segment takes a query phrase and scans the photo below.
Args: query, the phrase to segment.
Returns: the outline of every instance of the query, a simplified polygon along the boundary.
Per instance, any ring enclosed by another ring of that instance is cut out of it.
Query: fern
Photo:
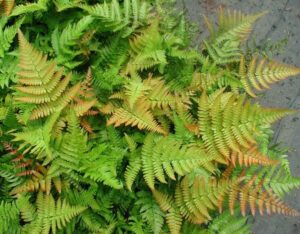
[[[245,15],[240,12],[234,11],[229,11],[225,13],[221,7],[218,14],[218,29],[215,29],[210,21],[206,19],[207,26],[211,34],[211,40],[210,44],[204,41],[208,53],[215,63],[219,64],[223,64],[235,62],[239,61],[239,59],[242,53],[240,46],[241,42],[247,39],[252,30],[252,26],[255,21],[266,13],[262,13],[254,15]]]
[[[84,177],[88,177],[95,181],[100,181],[107,185],[112,187],[116,189],[120,189],[123,187],[122,183],[118,180],[117,175],[117,168],[118,162],[122,156],[121,152],[111,152],[111,154],[105,155],[105,145],[100,145],[93,149],[86,157],[82,159],[81,164],[80,171],[84,172]],[[114,153],[119,153],[119,155],[115,155],[113,160],[111,160]]]
[[[1,66],[0,71],[0,86],[2,89],[9,86],[11,82],[14,82],[14,84],[17,80],[17,78],[14,72],[15,72],[16,68],[18,62],[17,59],[11,56],[6,56],[1,60],[0,61]]]
[[[142,82],[139,77],[133,77],[126,83],[124,92],[114,94],[109,98],[114,99],[120,99],[124,101],[122,107],[113,108],[112,115],[108,122],[108,125],[113,124],[116,126],[123,124],[127,125],[136,126],[140,129],[145,129],[159,133],[166,134],[166,129],[164,129],[159,124],[155,118],[155,112],[158,108],[167,112],[173,109],[181,108],[182,109],[187,110],[190,103],[189,98],[192,93],[172,93],[169,87],[160,79],[153,79],[150,77]],[[156,86],[156,88],[149,88]]]
[[[22,103],[36,104],[36,107],[32,111],[29,119],[37,119],[49,115],[58,109],[63,108],[70,102],[80,87],[80,83],[67,90],[67,86],[71,78],[71,74],[69,74],[62,79],[61,78],[63,73],[62,69],[58,70],[57,71],[55,62],[47,62],[47,58],[33,48],[26,40],[22,33],[19,31],[20,55],[20,62],[19,64],[20,70],[18,74],[19,78],[18,81],[20,85],[16,86],[17,93],[16,94],[15,100]]]
[[[82,52],[78,51],[74,52],[74,49],[72,49],[78,42],[78,40],[82,37],[84,32],[88,29],[89,25],[93,22],[93,18],[91,16],[87,16],[80,19],[77,23],[73,24],[70,24],[60,32],[58,28],[56,28],[52,35],[52,45],[57,56],[57,60],[58,64],[62,64],[67,67],[71,69],[77,66],[82,62],[79,61],[74,61],[74,58],[80,55]]]
[[[0,233],[15,233],[19,231],[20,230],[19,217],[19,211],[15,204],[16,203],[7,203],[3,201],[1,201],[0,204],[0,215],[1,219],[0,224]]]
[[[33,233],[50,233],[50,229],[52,233],[57,233],[58,230],[63,228],[71,219],[75,217],[86,209],[86,207],[76,206],[71,206],[64,200],[59,199],[55,201],[52,195],[44,195],[39,192],[36,203],[38,206],[34,207],[27,201],[21,200],[18,205],[25,222],[27,223],[23,228],[26,233],[32,232]],[[31,210],[31,213],[28,217],[28,209]]]
[[[6,18],[2,18],[0,22],[0,57],[3,58],[8,50],[9,50],[13,41],[13,40],[15,37],[19,28],[23,22],[23,19],[22,19],[18,21],[13,25],[8,27],[5,27],[7,20]]]
[[[11,16],[18,16],[23,14],[27,14],[42,11],[46,11],[47,9],[48,0],[38,0],[38,2],[34,3],[29,3],[22,5],[18,5],[15,7],[14,8],[10,15]]]
[[[204,167],[213,159],[207,156],[206,156],[203,150],[198,146],[188,145],[184,145],[179,141],[174,140],[170,137],[154,140],[155,135],[149,135],[145,140],[144,145],[142,149],[142,155],[141,159],[142,163],[142,169],[146,183],[152,189],[154,189],[154,183],[156,178],[162,183],[166,183],[165,172],[167,176],[174,180],[176,180],[175,173],[182,176],[188,174],[195,168],[203,166]],[[130,176],[127,175],[128,179],[132,180]],[[176,157],[172,156],[176,154]]]
[[[64,0],[12,1],[0,0],[0,151],[0,233],[108,233],[144,233],[199,234],[226,233],[251,233],[247,214],[279,214],[299,216],[299,212],[283,203],[284,195],[300,187],[299,178],[293,176],[285,152],[272,144],[272,123],[296,111],[282,108],[266,108],[256,103],[251,98],[274,83],[299,73],[299,68],[257,56],[243,45],[251,33],[254,24],[264,13],[250,15],[239,12],[220,9],[218,22],[215,26],[205,18],[211,36],[199,43],[192,42],[196,35],[196,28],[187,21],[185,13],[177,11],[175,1],[113,0],[106,1]],[[18,30],[19,43],[14,39]],[[30,44],[21,31],[30,39]]]
[[[166,58],[166,54],[163,48],[163,39],[159,33],[158,28],[158,21],[156,20],[140,35],[130,40],[131,54],[131,58],[127,65],[125,72],[130,73],[141,70],[145,70],[157,65],[163,66],[167,63]]]
[[[259,160],[272,162],[258,154],[253,146],[257,145],[255,138],[255,136],[260,134],[258,126],[271,123],[287,114],[292,113],[290,110],[270,109],[264,109],[256,105],[251,105],[249,101],[245,101],[245,97],[238,97],[231,93],[222,94],[222,92],[218,92],[209,99],[205,93],[203,93],[199,101],[198,118],[198,124],[201,136],[203,140],[207,150],[210,155],[214,155],[222,163],[222,157],[229,158],[232,152],[242,153],[242,155],[247,154],[244,150],[247,149],[247,150],[251,149],[251,156]],[[255,133],[255,135],[251,134],[250,132]]]
[[[239,74],[240,72],[241,81],[243,84],[246,92],[253,97],[257,97],[253,91],[253,89],[260,91],[266,89],[270,88],[270,85],[281,80],[285,79],[290,76],[294,76],[300,74],[300,69],[292,66],[283,64],[273,61],[268,61],[265,59],[258,60],[257,57],[254,57],[249,64],[247,70],[245,67],[245,61],[244,57],[241,57],[240,64],[240,69]]]
[[[247,218],[245,217],[240,217],[236,216],[232,217],[229,212],[224,212],[215,218],[211,224],[210,224],[208,229],[208,233],[214,233],[227,234],[234,233],[239,234],[237,233],[245,234],[249,234],[251,233],[249,225],[247,223]]]
[[[156,234],[160,233],[163,225],[164,219],[164,215],[155,201],[152,196],[150,196],[146,193],[141,192],[138,194],[139,198],[139,199],[136,204],[141,206],[140,211],[142,213],[142,217],[149,225],[154,234]]]
[[[48,161],[53,159],[53,157],[50,142],[51,141],[52,129],[56,121],[60,114],[60,112],[57,112],[50,117],[42,128],[40,126],[36,126],[33,128],[27,128],[22,132],[13,133],[14,137],[13,141],[20,141],[23,143],[19,145],[19,149],[25,149],[24,153],[29,152],[32,154],[36,154],[38,158],[42,158],[46,157],[47,162]]]
[[[189,180],[186,176],[181,183],[177,185],[173,202],[175,202],[176,206],[179,211],[181,216],[193,223],[200,224],[212,219],[209,213],[209,210],[215,210],[217,207],[221,212],[226,195],[228,197],[230,210],[233,215],[236,200],[239,196],[240,201],[241,211],[244,216],[246,213],[246,206],[248,202],[253,216],[255,213],[255,207],[258,206],[261,214],[265,211],[269,214],[273,212],[291,215],[298,215],[298,212],[288,207],[270,191],[262,191],[261,188],[262,182],[257,185],[253,185],[255,177],[244,184],[240,182],[244,181],[238,178],[233,180],[221,180],[217,181],[213,179],[208,181],[204,178],[199,178],[195,180],[191,187],[189,183]],[[171,198],[158,192],[154,191],[154,195],[160,205],[161,209],[171,215],[173,211]],[[176,230],[172,231],[174,224],[170,223],[169,226],[171,230],[171,233],[177,233],[181,229],[179,222]]]
[[[93,6],[82,5],[81,7],[91,15],[96,17],[100,22],[103,28],[101,30],[117,32],[118,31],[123,30],[122,35],[126,36],[132,33],[136,27],[147,23],[148,14],[150,9],[146,1],[132,0],[125,0],[122,7],[120,5],[118,1],[114,0],[110,3],[97,4]]]

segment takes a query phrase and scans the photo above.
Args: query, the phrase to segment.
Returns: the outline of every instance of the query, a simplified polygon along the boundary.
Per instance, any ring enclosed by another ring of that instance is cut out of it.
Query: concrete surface
[[[220,5],[230,9],[235,9],[250,13],[260,12],[265,10],[269,11],[268,15],[257,22],[252,38],[256,38],[257,44],[263,47],[268,40],[280,40],[288,37],[288,41],[284,51],[279,55],[274,55],[273,58],[294,65],[300,66],[300,0],[177,0],[179,8],[186,10],[191,20],[199,25],[200,31],[196,39],[198,41],[206,35],[202,15],[204,14],[210,17],[214,16],[217,9]],[[290,148],[289,159],[293,175],[300,177],[300,111],[298,113],[281,121],[274,126],[275,134],[274,142],[279,143]],[[272,90],[266,92],[264,97],[260,98],[260,102],[265,106],[278,107],[285,107],[289,108],[300,109],[300,77],[295,77],[279,83],[272,86]],[[262,217],[258,216],[254,217],[254,224],[253,233],[260,234],[293,234],[300,233],[300,217],[287,217],[275,215],[270,217],[266,216]],[[294,191],[289,196],[285,197],[286,202],[293,207],[300,210],[300,191]]]

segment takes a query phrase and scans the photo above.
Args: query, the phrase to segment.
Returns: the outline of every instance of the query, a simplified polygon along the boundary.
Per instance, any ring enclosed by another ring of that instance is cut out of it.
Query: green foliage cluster
[[[253,101],[257,93],[269,88],[271,84],[300,73],[299,68],[277,62],[257,54],[250,54],[244,43],[250,35],[254,22],[265,14],[245,15],[240,12],[219,10],[217,27],[207,18],[203,18],[211,34],[200,46],[192,47],[193,32],[183,13],[177,11],[172,0],[109,0],[105,1],[79,0],[60,0],[16,1],[0,0],[0,152],[0,233],[10,234],[19,233],[37,234],[41,233],[156,234],[170,233],[174,234],[251,233],[247,215],[258,213],[275,213],[298,216],[299,212],[289,207],[281,200],[286,193],[300,187],[300,178],[293,177],[284,151],[270,143],[272,138],[271,124],[288,114],[293,114],[293,110],[263,107]]]

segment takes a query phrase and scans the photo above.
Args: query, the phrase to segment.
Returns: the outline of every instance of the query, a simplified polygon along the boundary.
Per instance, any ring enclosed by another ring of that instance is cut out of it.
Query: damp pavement
[[[201,41],[207,34],[203,20],[203,14],[213,19],[219,6],[230,9],[242,10],[245,13],[255,13],[264,11],[268,11],[267,15],[256,23],[255,27],[250,40],[250,45],[255,43],[259,47],[264,49],[269,47],[271,41],[275,41],[277,46],[283,45],[283,49],[278,53],[272,53],[273,59],[294,65],[300,66],[300,0],[177,0],[178,8],[183,9],[187,14],[191,22],[195,23],[198,32],[195,41],[196,43]],[[283,146],[286,146],[290,148],[289,157],[290,164],[293,175],[300,177],[300,110],[299,112],[282,120],[274,125],[274,143],[279,143]],[[268,107],[280,107],[285,108],[300,109],[300,76],[293,77],[272,86],[272,89],[267,91],[259,99],[261,104]],[[248,222],[254,222],[253,233],[258,234],[300,234],[300,217],[287,217],[279,215],[267,215],[261,216],[257,215]],[[291,206],[300,210],[300,189],[286,196],[284,200]],[[273,50],[267,49],[267,53]]]

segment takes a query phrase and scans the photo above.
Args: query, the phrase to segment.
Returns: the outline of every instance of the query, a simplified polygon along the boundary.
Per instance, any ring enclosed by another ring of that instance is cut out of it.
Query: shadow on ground
[[[231,9],[241,10],[246,13],[253,13],[267,10],[269,14],[257,22],[252,38],[256,38],[257,44],[263,47],[268,40],[272,40],[279,41],[288,38],[287,44],[284,51],[279,54],[275,54],[274,58],[280,61],[295,65],[300,66],[300,0],[204,0],[177,0],[178,6],[186,11],[192,22],[195,22],[199,28],[199,32],[197,36],[197,42],[206,36],[203,20],[203,14],[213,18],[219,6]],[[289,159],[293,175],[300,177],[300,111],[298,114],[285,118],[274,127],[275,133],[274,142],[279,143],[290,148]],[[300,81],[299,77],[294,77],[273,86],[271,90],[267,91],[264,96],[260,98],[260,102],[265,106],[276,107],[283,107],[296,109],[300,109]],[[300,233],[300,217],[287,217],[275,215],[273,216],[254,217],[254,225],[253,232],[257,234],[291,234]],[[300,191],[293,191],[290,195],[285,198],[287,203],[300,211]]]

